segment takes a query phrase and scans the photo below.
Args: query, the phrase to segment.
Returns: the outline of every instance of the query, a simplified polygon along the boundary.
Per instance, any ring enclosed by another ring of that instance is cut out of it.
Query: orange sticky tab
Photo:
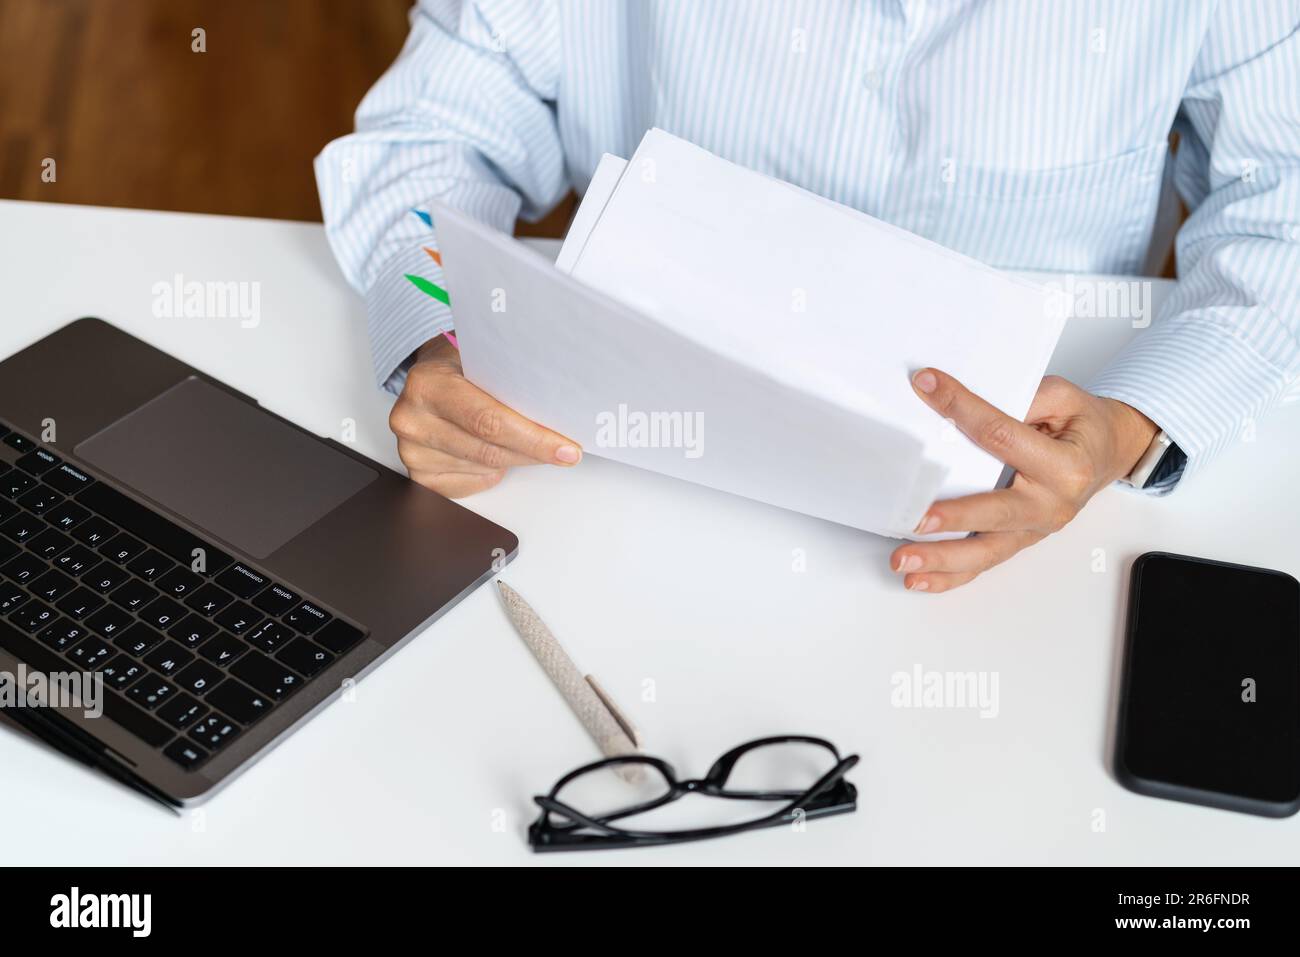
[[[440,266],[442,266],[442,261],[439,251],[426,247],[422,247],[425,252],[429,255],[432,260]]]

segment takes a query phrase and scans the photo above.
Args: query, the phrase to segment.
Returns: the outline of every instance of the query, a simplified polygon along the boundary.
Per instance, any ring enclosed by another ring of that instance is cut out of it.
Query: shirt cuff
[[[1282,395],[1285,388],[1285,376],[1243,341],[1212,320],[1189,317],[1174,317],[1156,322],[1137,336],[1086,388],[1094,394],[1124,402],[1147,416],[1170,437],[1185,459],[1141,492],[1157,495],[1167,494],[1244,434],[1248,425]]]
[[[446,290],[441,267],[419,246],[400,253],[386,264],[365,295],[368,328],[375,379],[380,386],[397,395],[402,390],[413,353],[421,346],[438,335],[454,328],[450,307],[419,289],[406,276],[415,276]]]

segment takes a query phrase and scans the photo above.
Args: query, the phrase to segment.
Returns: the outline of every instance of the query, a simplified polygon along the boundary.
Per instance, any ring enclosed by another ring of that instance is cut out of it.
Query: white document
[[[721,159],[657,128],[647,133],[608,197],[587,195],[601,213],[588,233],[571,230],[559,263],[580,281],[624,300],[691,337],[762,367],[776,368],[796,385],[902,426],[924,439],[926,455],[949,469],[941,494],[947,497],[993,488],[1004,466],[964,438],[916,398],[909,374],[924,365],[944,369],[1003,411],[1023,420],[1066,319],[1046,290],[867,215]],[[613,159],[592,186],[607,185],[618,161]]]
[[[1011,415],[1023,419],[1063,325],[1046,291],[848,208],[732,164],[659,130],[649,132],[629,163],[607,155],[598,168],[555,266],[520,244],[443,206],[434,211],[466,375],[500,400],[581,443],[585,451],[882,534],[907,538],[931,500],[995,488],[1004,467],[931,411],[912,392],[909,375],[922,365],[943,368]]]
[[[918,516],[914,489],[938,483],[939,467],[923,461],[920,440],[898,428],[851,412],[684,338],[667,327],[575,281],[528,247],[458,212],[435,204],[433,208],[466,376],[502,402],[580,442],[584,451],[852,526],[880,532],[905,527]],[[652,412],[659,416],[657,428],[639,417]],[[680,442],[649,441],[673,436],[675,422]]]

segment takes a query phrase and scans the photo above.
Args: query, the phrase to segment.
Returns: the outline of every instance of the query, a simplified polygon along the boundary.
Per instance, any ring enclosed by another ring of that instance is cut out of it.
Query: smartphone
[[[1115,771],[1121,784],[1137,793],[1271,817],[1285,817],[1300,811],[1300,582],[1283,572],[1153,551],[1137,557],[1132,570],[1115,757]]]

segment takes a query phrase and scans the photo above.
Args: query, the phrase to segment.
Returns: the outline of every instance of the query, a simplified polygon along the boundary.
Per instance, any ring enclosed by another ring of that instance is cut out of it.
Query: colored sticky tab
[[[421,219],[428,227],[432,228],[433,225],[431,217],[429,213],[425,211],[417,209],[412,209],[411,212]]]
[[[437,250],[426,247],[421,247],[430,257],[432,260],[440,266],[442,266],[442,259],[440,254]]]
[[[406,279],[422,292],[438,300],[449,306],[449,298],[448,294],[444,289],[424,278],[410,274],[404,274]]]

